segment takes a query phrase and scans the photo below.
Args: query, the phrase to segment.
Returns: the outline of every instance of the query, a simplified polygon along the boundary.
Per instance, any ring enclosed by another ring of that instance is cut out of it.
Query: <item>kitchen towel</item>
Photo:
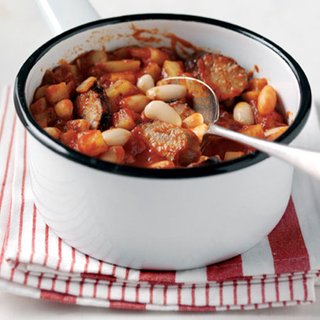
[[[66,244],[44,223],[35,206],[30,188],[27,151],[28,147],[28,137],[14,111],[11,88],[7,87],[2,91],[0,103],[0,263],[0,287],[6,291],[21,295],[66,303],[124,309],[139,310],[213,311],[258,309],[262,308],[311,303],[315,300],[315,284],[320,268],[320,235],[317,241],[312,235],[320,234],[320,216],[316,214],[306,218],[303,212],[297,212],[292,198],[281,220],[271,233],[256,246],[243,254],[226,261],[202,268],[182,271],[160,272],[130,269],[99,261],[79,252]]]

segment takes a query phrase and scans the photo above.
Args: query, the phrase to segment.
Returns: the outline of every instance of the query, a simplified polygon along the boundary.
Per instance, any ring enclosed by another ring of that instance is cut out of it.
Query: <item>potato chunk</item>
[[[140,115],[131,110],[127,108],[123,108],[118,112],[114,113],[112,118],[113,126],[117,128],[122,128],[128,130],[132,130],[136,125],[142,121]]]
[[[78,147],[79,151],[89,156],[97,156],[107,151],[108,147],[103,138],[102,134],[100,130],[88,130],[90,131],[85,131],[78,134]]]
[[[81,119],[74,119],[76,120],[71,120],[66,122],[66,126],[67,130],[72,130],[77,132],[81,132],[84,131],[89,130],[90,126],[90,124],[87,120]]]
[[[69,98],[69,92],[67,84],[65,82],[61,82],[61,83],[48,86],[45,91],[45,96],[47,101],[51,104],[55,104],[61,100]]]

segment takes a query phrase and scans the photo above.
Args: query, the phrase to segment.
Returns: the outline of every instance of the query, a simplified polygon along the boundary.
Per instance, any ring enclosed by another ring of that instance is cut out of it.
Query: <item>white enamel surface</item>
[[[37,0],[38,3],[48,21],[52,32],[56,35],[78,25],[98,19],[99,17],[94,9],[87,0],[70,0],[66,1],[56,0]],[[74,12],[76,7],[76,14],[70,15],[70,12]]]
[[[29,155],[32,186],[40,213],[51,228],[69,244],[90,255],[113,263],[135,267],[170,269],[190,268],[222,260],[242,252],[254,245],[273,228],[280,218],[287,204],[290,192],[292,168],[272,158],[251,167],[231,173],[208,177],[185,179],[150,179],[122,176],[99,171],[74,163],[59,156],[32,139]]]
[[[170,180],[150,179],[122,176],[96,170],[70,161],[52,152],[33,139],[30,150],[32,184],[38,208],[48,225],[69,244],[86,253],[109,262],[137,268],[172,269],[181,269],[200,266],[219,261],[243,252],[259,242],[278,222],[287,204],[291,189],[292,168],[273,158],[268,159],[248,168],[220,175],[198,178]],[[259,76],[267,77],[278,92],[284,104],[293,113],[297,113],[299,102],[298,87],[293,73],[272,50],[247,37],[226,29],[199,23],[176,21],[153,21],[134,22],[135,26],[141,28],[152,28],[156,26],[163,31],[170,31],[198,46],[212,49],[236,58],[240,64],[249,69],[258,63],[260,71]],[[48,68],[52,68],[60,58],[71,60],[83,51],[104,46],[109,50],[129,44],[137,44],[135,39],[128,37],[112,37],[120,33],[130,35],[132,31],[130,23],[122,23],[83,32],[63,41],[46,53],[30,72],[26,89],[27,100],[31,100],[34,89],[39,85],[42,74]],[[101,43],[101,38],[109,41]],[[242,52],[239,47],[247,48]]]

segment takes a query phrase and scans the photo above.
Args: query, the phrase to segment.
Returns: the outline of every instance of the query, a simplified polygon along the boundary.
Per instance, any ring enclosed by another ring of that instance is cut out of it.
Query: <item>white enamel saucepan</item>
[[[82,52],[103,47],[109,50],[129,45],[139,45],[144,46],[149,44],[132,36],[135,29],[157,29],[158,46],[170,45],[169,39],[162,35],[169,32],[189,41],[198,47],[220,52],[237,60],[239,64],[249,70],[255,65],[259,66],[259,76],[266,77],[275,88],[286,112],[290,112],[294,120],[288,129],[276,142],[284,144],[292,144],[306,122],[311,107],[311,95],[308,81],[303,71],[293,58],[278,46],[265,38],[241,27],[224,22],[201,17],[164,14],[142,14],[100,20],[86,24],[67,31],[50,40],[31,55],[20,69],[15,86],[15,106],[20,119],[29,133],[28,156],[32,188],[38,209],[46,223],[67,243],[85,253],[108,262],[137,268],[160,269],[182,269],[202,266],[229,258],[243,252],[256,244],[274,228],[287,206],[290,195],[293,171],[292,167],[281,161],[260,152],[256,152],[237,160],[186,169],[146,169],[108,163],[84,155],[72,150],[49,137],[35,122],[29,112],[29,105],[46,69],[56,66],[61,58],[70,61]],[[81,0],[75,7],[81,7]]]

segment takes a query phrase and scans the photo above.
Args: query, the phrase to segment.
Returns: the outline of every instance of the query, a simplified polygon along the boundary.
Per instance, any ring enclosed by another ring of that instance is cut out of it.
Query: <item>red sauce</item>
[[[139,41],[150,43],[155,43],[153,44],[160,43],[161,41],[161,39],[153,35],[158,35],[159,33],[158,29],[141,29],[137,28],[133,23],[131,26],[131,27],[134,32],[133,31],[132,37]]]

